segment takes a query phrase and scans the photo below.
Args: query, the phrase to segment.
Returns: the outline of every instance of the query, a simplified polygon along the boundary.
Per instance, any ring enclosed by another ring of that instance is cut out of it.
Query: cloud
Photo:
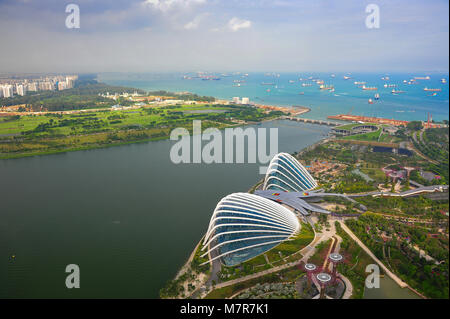
[[[165,12],[170,10],[174,8],[187,8],[193,5],[204,4],[208,0],[144,0],[143,3],[145,6],[149,6],[155,9]]]
[[[184,25],[184,29],[189,30],[193,30],[198,28],[200,24],[204,19],[205,17],[209,15],[209,13],[205,13],[197,15],[192,21],[191,21]]]
[[[231,31],[235,32],[241,29],[243,29],[250,28],[252,23],[251,22],[250,20],[246,20],[240,19],[236,17],[233,17],[228,23],[228,27]]]

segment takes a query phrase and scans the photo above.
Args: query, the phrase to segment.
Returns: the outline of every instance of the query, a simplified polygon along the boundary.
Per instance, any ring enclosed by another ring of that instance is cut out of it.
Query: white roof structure
[[[299,231],[300,227],[299,221],[295,214],[285,207],[273,201],[256,195],[245,193],[234,193],[223,198],[217,205],[212,216],[203,244],[202,250],[206,252],[202,256],[210,255],[210,261],[221,258],[221,261],[228,266],[232,266],[250,259],[276,246],[280,243],[288,239]]]
[[[277,190],[289,192],[299,192],[315,189],[318,185],[314,178],[309,173],[294,157],[287,153],[278,153],[270,162],[266,175],[263,190]]]

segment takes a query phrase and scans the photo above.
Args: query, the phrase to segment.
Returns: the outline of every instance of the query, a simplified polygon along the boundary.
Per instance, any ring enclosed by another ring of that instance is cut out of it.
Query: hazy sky
[[[257,0],[71,0],[0,0],[0,72],[36,72],[175,71],[351,71],[371,71],[384,72],[407,71],[449,71],[449,4],[448,0]],[[66,29],[66,4],[77,3],[81,11],[79,29]],[[366,28],[366,6],[372,2],[380,7],[380,29]]]

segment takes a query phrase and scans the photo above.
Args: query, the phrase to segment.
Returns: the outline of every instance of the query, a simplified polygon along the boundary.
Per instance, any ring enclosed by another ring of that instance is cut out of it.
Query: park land
[[[200,257],[200,244],[174,280],[169,281],[160,292],[161,298],[312,298],[320,287],[305,289],[306,278],[305,263],[314,263],[326,271],[333,271],[328,259],[330,252],[339,252],[345,260],[336,267],[341,281],[326,287],[326,295],[333,298],[364,298],[367,265],[379,263],[382,275],[390,277],[399,285],[414,295],[424,298],[448,298],[449,240],[448,215],[449,211],[448,188],[448,169],[449,135],[448,128],[425,128],[421,122],[411,122],[408,126],[391,131],[378,128],[369,133],[331,137],[298,153],[293,154],[311,173],[325,192],[344,194],[352,197],[355,201],[348,201],[341,197],[323,197],[313,203],[330,211],[331,215],[313,215],[301,218],[301,232],[291,239],[260,255],[233,267],[221,265],[219,269],[212,269],[208,263],[200,267],[208,259]],[[259,181],[249,192],[260,189],[263,181]],[[419,191],[433,185],[431,193]],[[401,146],[407,151],[399,152]]]

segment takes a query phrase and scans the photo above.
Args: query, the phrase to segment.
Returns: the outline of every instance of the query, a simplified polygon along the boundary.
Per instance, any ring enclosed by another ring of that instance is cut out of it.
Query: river
[[[402,288],[396,283],[388,276],[383,276],[385,277],[380,278],[380,288],[365,289],[364,294],[364,299],[422,299],[420,297],[408,288]]]
[[[108,148],[10,160],[0,160],[0,298],[157,298],[159,290],[167,280],[171,279],[186,260],[206,229],[211,215],[218,201],[231,192],[246,191],[262,177],[259,173],[259,164],[173,164],[168,157],[173,141],[165,141],[141,143]],[[279,127],[279,151],[295,152],[322,139],[329,131],[329,127],[286,121],[272,121],[253,126],[257,128]],[[77,264],[80,268],[80,289],[67,289],[65,285],[65,267],[69,264]]]

